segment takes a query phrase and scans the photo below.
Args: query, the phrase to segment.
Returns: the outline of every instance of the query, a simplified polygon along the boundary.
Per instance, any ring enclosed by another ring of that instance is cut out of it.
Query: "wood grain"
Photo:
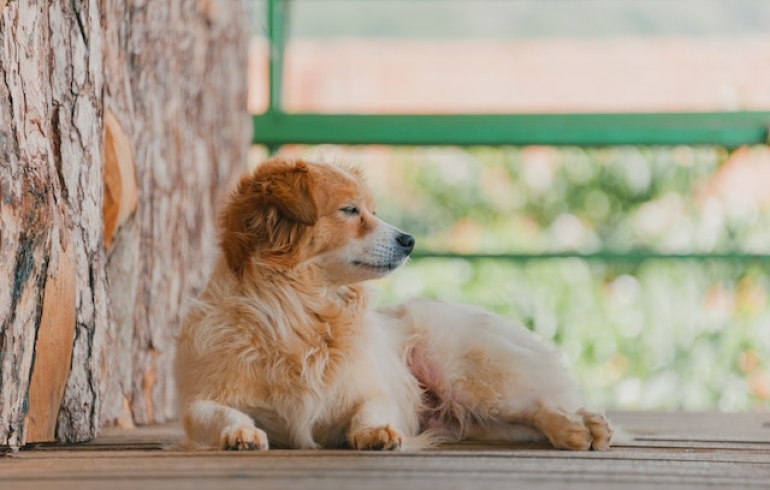
[[[54,240],[51,245],[56,249],[52,251],[48,271],[48,276],[45,283],[42,312],[35,345],[35,355],[30,384],[28,410],[25,416],[25,427],[23,444],[34,442],[52,441],[56,440],[56,427],[59,410],[64,394],[66,381],[70,371],[70,365],[74,339],[76,319],[76,266],[71,246],[68,246],[66,235],[61,235],[61,240]]]
[[[273,450],[262,452],[203,451],[187,452],[169,449],[182,435],[179,426],[171,424],[128,430],[110,429],[92,443],[66,447],[44,447],[19,453],[12,461],[0,462],[0,486],[13,484],[13,488],[73,487],[87,489],[107,485],[114,489],[143,487],[193,489],[313,488],[330,489],[362,488],[381,489],[405,488],[428,489],[512,489],[637,489],[658,487],[667,489],[724,488],[766,488],[770,477],[770,429],[766,425],[770,416],[765,413],[738,414],[638,413],[617,412],[608,414],[611,420],[628,429],[628,439],[606,452],[575,452],[554,450],[544,445],[478,444],[454,444],[427,451],[408,453],[387,453],[334,450],[307,451]],[[688,437],[699,425],[706,428],[700,437],[714,440],[704,445]],[[636,441],[654,433],[666,441]],[[729,444],[732,448],[715,448],[711,444]],[[688,447],[670,447],[670,440]]]

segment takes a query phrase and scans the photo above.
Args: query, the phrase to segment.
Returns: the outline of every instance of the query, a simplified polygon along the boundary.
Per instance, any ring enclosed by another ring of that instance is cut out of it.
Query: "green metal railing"
[[[266,113],[253,116],[253,143],[267,146],[272,153],[284,144],[328,144],[359,145],[372,144],[421,146],[521,145],[584,146],[632,145],[717,145],[732,149],[743,145],[770,144],[770,112],[762,111],[679,113],[515,114],[406,114],[388,115],[288,113],[283,110],[282,91],[283,67],[288,0],[267,0],[267,18],[270,47],[269,58],[269,104]],[[521,261],[537,259],[579,257],[592,260],[638,262],[650,259],[770,261],[770,255],[735,253],[713,254],[665,254],[643,251],[617,253],[605,252],[582,254],[578,252],[525,254],[459,254],[424,251],[415,257],[461,257],[470,259],[499,258]]]
[[[326,144],[444,145],[454,146],[489,145],[563,145],[586,146],[621,145],[689,145],[712,144],[733,148],[747,144],[767,143],[770,114],[762,112],[638,114],[525,114],[409,115],[293,114],[287,114],[273,109],[265,114],[254,116],[254,142],[274,146],[293,143]]]

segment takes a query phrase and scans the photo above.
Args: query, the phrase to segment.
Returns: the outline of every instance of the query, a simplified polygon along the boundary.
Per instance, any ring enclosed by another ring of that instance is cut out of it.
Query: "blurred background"
[[[614,409],[765,410],[770,408],[770,152],[766,145],[728,150],[719,146],[635,147],[469,147],[283,146],[280,153],[329,162],[343,161],[363,167],[379,203],[378,215],[417,236],[417,255],[407,266],[377,284],[381,304],[418,296],[477,304],[522,324],[560,346],[592,405]],[[487,113],[708,112],[770,109],[770,3],[765,0],[292,0],[289,4],[282,107],[289,113]],[[265,0],[250,0],[254,38],[251,46],[249,108],[256,115],[268,108],[268,50]],[[590,258],[538,258],[538,254],[571,253],[592,254]],[[267,155],[265,148],[254,146],[251,156],[255,164]],[[447,252],[448,257],[419,257],[429,252]],[[482,254],[511,254],[507,259],[484,258]]]

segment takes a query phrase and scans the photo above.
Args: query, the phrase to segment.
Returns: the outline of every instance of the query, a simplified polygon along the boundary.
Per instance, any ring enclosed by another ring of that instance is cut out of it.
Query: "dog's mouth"
[[[351,262],[354,266],[371,270],[381,272],[387,272],[392,271],[399,267],[405,261],[403,260],[395,261],[383,263],[371,263],[355,260]]]

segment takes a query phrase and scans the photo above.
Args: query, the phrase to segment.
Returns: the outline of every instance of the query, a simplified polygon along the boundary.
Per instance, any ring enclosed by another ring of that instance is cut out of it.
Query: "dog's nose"
[[[415,238],[407,233],[402,233],[397,236],[396,240],[403,249],[406,254],[409,254],[413,250],[415,243]]]

